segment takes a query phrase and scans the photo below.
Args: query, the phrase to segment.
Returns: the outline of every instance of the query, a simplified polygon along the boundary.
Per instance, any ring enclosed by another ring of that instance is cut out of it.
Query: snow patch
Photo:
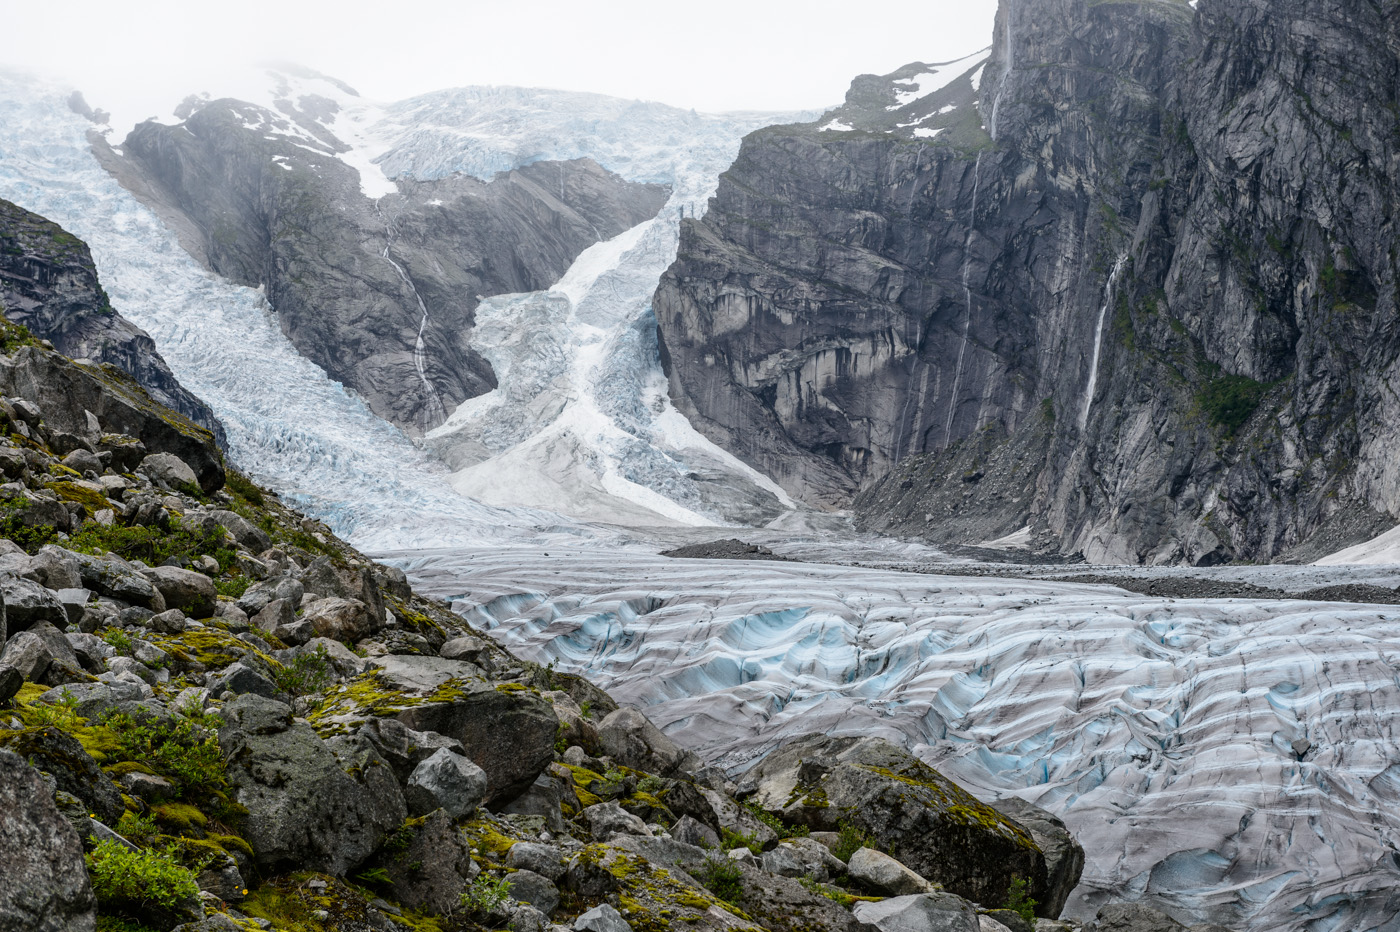
[[[1373,539],[1336,552],[1320,559],[1313,564],[1317,566],[1330,566],[1364,564],[1380,564],[1389,565],[1400,564],[1400,525]]]
[[[833,120],[819,128],[819,131],[852,131],[856,128],[837,119]]]
[[[1031,542],[1031,526],[1026,526],[1019,530],[997,539],[983,542],[977,545],[982,548],[1002,550],[1017,549],[1025,549],[1029,547]]]
[[[946,87],[975,63],[985,57],[985,49],[959,60],[939,65],[932,70],[893,82],[896,87],[896,104],[885,108],[890,111],[897,110]]]

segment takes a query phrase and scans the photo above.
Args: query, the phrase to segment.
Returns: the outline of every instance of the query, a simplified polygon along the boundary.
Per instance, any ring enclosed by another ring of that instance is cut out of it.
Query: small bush
[[[137,720],[123,713],[107,715],[103,723],[115,734],[124,759],[142,761],[175,784],[182,798],[189,799],[204,795],[222,795],[227,788],[224,777],[225,767],[217,736],[220,719],[213,715],[181,715],[171,724]]]
[[[185,902],[197,896],[199,891],[193,873],[178,864],[174,854],[150,849],[132,850],[113,839],[103,839],[85,858],[94,891],[100,905],[113,912],[134,911],[140,913],[151,909],[174,912]]]
[[[758,855],[762,853],[762,843],[754,836],[749,834],[736,832],[726,828],[721,827],[721,846],[726,851],[742,848],[748,848],[753,854]]]
[[[221,528],[187,528],[177,523],[168,530],[155,527],[137,526],[127,527],[90,524],[72,536],[65,546],[71,550],[99,556],[111,551],[127,560],[140,560],[150,565],[159,565],[172,558],[185,565],[201,555],[211,555],[219,564],[221,572],[225,572],[236,563],[236,554]]]
[[[848,822],[841,822],[839,829],[839,836],[836,844],[832,850],[833,855],[843,862],[849,861],[850,857],[858,850],[865,847],[873,847],[871,836],[862,829]]]
[[[1198,395],[1198,403],[1214,425],[1224,429],[1227,436],[1233,437],[1238,430],[1253,414],[1258,407],[1267,389],[1266,385],[1244,376],[1230,375],[1211,380],[1203,387]]]
[[[37,702],[27,707],[26,722],[32,726],[53,726],[66,731],[71,731],[83,721],[76,713],[77,699],[66,688],[61,691],[59,702],[52,704]]]
[[[510,883],[504,878],[496,879],[482,872],[461,895],[461,905],[470,915],[481,915],[488,914],[509,899]]]
[[[125,632],[118,628],[109,628],[103,632],[102,639],[122,656],[130,656],[134,648],[132,640]]]
[[[719,899],[730,904],[737,904],[743,895],[742,873],[737,863],[727,858],[707,858],[700,869],[697,879]]]
[[[334,674],[328,654],[323,646],[318,645],[314,651],[300,653],[289,663],[273,671],[273,680],[281,690],[293,696],[301,696],[323,692],[333,680]]]
[[[252,584],[252,578],[242,575],[226,579],[219,579],[214,581],[215,589],[219,594],[235,600],[241,598]]]
[[[266,502],[262,490],[243,475],[231,469],[226,469],[226,485],[230,491],[241,497],[249,503],[257,507],[265,507]]]
[[[751,802],[742,803],[748,811],[763,824],[772,830],[781,838],[806,837],[810,836],[810,829],[804,825],[789,825],[776,815]]]
[[[1015,912],[1029,924],[1034,925],[1036,921],[1034,909],[1038,902],[1029,896],[1030,888],[1028,881],[1017,875],[1013,875],[1008,894],[1007,900],[1004,908]]]
[[[653,796],[662,791],[667,787],[667,781],[658,776],[649,774],[641,779],[637,785],[637,792],[648,794]]]
[[[153,819],[128,811],[123,813],[115,829],[119,835],[137,844],[146,844],[159,832]]]

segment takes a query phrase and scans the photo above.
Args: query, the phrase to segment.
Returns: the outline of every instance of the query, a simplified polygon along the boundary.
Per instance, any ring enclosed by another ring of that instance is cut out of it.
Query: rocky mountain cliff
[[[865,527],[967,544],[1019,533],[1036,548],[1106,561],[1204,563],[1310,557],[1375,534],[1400,516],[1400,472],[1394,462],[1400,403],[1391,386],[1396,371],[1397,243],[1393,214],[1400,163],[1400,3],[1325,2],[1002,0],[989,59],[945,69],[923,64],[856,81],[845,105],[814,123],[752,133],[703,219],[686,223],[678,259],[660,284],[655,303],[673,395],[702,430],[812,503],[855,507]]]
[[[429,182],[402,181],[376,189],[367,178],[374,166],[341,158],[353,150],[333,132],[341,108],[336,99],[284,89],[275,110],[235,100],[186,101],[178,126],[149,122],[136,126],[117,152],[94,132],[93,147],[110,171],[179,233],[183,245],[211,270],[241,284],[264,288],[284,332],[301,353],[365,398],[376,413],[417,435],[441,424],[460,402],[493,389],[497,381],[489,363],[471,345],[476,304],[485,296],[545,289],[559,279],[582,250],[654,216],[669,196],[666,186],[627,183],[589,160],[537,162],[486,181],[460,175]]]
[[[0,199],[0,310],[9,319],[25,326],[36,336],[50,341],[58,351],[70,357],[111,365],[133,377],[153,398],[213,432],[221,447],[224,442],[222,426],[206,404],[180,385],[147,333],[121,316],[112,307],[99,281],[89,247],[53,222]]]

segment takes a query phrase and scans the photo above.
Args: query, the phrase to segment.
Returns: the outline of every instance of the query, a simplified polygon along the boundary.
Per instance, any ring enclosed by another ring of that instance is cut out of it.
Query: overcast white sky
[[[816,108],[840,102],[853,75],[888,72],[909,61],[948,61],[990,44],[996,0],[705,0],[681,3],[662,0],[495,0],[413,0],[409,2],[300,2],[296,0],[71,0],[5,3],[5,49],[0,64],[58,76],[84,90],[90,104],[130,111],[133,103],[164,113],[188,92],[218,91],[212,73],[261,61],[292,60],[344,80],[366,97],[386,101],[445,87],[473,84],[507,84],[591,91],[705,110]]]

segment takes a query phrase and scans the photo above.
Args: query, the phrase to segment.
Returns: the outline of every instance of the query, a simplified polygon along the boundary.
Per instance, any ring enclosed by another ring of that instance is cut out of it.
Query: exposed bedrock
[[[148,334],[116,312],[100,282],[89,247],[57,224],[0,199],[0,313],[25,326],[39,338],[50,340],[58,351],[72,358],[116,366],[134,378],[156,401],[174,409],[215,434],[221,447],[224,443],[223,428],[207,404],[184,388],[173,374]]]
[[[990,59],[958,63],[956,79],[910,103],[930,65],[856,79],[846,104],[812,124],[772,127],[750,134],[703,219],[685,222],[678,258],[658,287],[656,309],[673,397],[700,429],[814,504],[854,507],[866,528],[970,544],[1030,527],[1035,545],[1096,560],[1211,563],[1235,559],[1305,558],[1375,534],[1400,516],[1400,466],[1392,454],[1400,427],[1400,400],[1388,386],[1396,372],[1397,245],[1392,210],[1399,171],[1400,9],[1396,4],[1204,1],[1100,4],[1078,0],[1002,0]]]
[[[327,129],[339,105],[325,98],[301,97],[278,113],[235,100],[206,102],[175,127],[147,121],[131,131],[119,156],[98,137],[91,136],[97,155],[119,180],[166,220],[188,250],[208,268],[240,284],[264,288],[283,331],[300,352],[366,399],[375,412],[415,434],[437,427],[460,402],[494,389],[497,380],[488,362],[470,345],[475,307],[482,296],[548,289],[583,250],[654,216],[669,195],[666,186],[628,183],[590,160],[534,163],[484,182],[464,175],[428,182],[398,181],[398,191],[373,200],[363,192],[358,171],[336,156],[348,148]]]

